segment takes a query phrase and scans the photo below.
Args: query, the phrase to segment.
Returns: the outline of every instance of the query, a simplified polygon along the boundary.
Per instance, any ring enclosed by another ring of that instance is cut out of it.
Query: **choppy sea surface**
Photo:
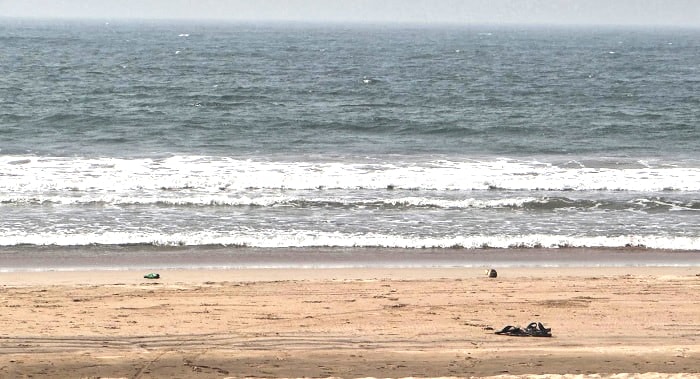
[[[138,256],[172,248],[195,262],[202,251],[288,252],[285,261],[294,262],[293,251],[373,251],[401,262],[401,252],[429,251],[441,256],[454,254],[485,255],[493,250],[530,248],[550,253],[571,248],[641,248],[700,251],[700,29],[562,28],[501,26],[439,27],[275,24],[224,24],[157,22],[52,22],[0,19],[0,255],[9,256],[65,254],[79,249],[81,256],[128,250]]]

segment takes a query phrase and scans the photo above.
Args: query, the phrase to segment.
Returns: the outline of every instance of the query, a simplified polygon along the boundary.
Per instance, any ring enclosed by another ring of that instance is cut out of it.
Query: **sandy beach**
[[[538,375],[589,377],[626,373],[615,377],[698,377],[700,363],[700,267],[573,267],[569,268],[502,268],[497,278],[486,278],[483,269],[469,268],[239,269],[233,270],[160,270],[161,280],[147,280],[142,271],[16,272],[0,274],[0,378],[37,377],[68,378],[97,377],[154,378],[296,377],[468,377]],[[507,325],[525,325],[536,320],[553,329],[551,338],[501,336],[493,333]]]

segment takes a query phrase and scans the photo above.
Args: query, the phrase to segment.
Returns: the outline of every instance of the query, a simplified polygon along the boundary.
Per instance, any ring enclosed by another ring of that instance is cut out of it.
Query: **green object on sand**
[[[149,273],[145,275],[144,274],[144,278],[149,279],[159,279],[160,277],[160,275],[156,273]]]

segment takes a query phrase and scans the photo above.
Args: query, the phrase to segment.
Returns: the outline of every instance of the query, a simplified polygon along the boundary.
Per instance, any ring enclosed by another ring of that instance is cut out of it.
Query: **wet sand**
[[[699,267],[584,267],[576,268],[498,268],[498,278],[487,278],[481,268],[421,268],[160,270],[161,280],[143,279],[143,271],[24,272],[0,273],[0,377],[116,377],[141,378],[306,377],[459,377],[538,374],[686,373],[677,377],[696,377],[700,370],[700,275]],[[499,336],[493,333],[507,325],[524,326],[534,320],[552,328],[553,338]]]

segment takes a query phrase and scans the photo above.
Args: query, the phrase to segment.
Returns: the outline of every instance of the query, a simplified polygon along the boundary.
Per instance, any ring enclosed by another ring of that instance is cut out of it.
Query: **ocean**
[[[147,267],[211,267],[381,264],[418,266],[488,264],[488,256],[504,255],[499,263],[536,261],[540,263],[584,262],[600,250],[635,251],[621,261],[633,264],[652,249],[655,261],[700,265],[700,29],[592,28],[569,27],[356,25],[152,22],[39,21],[0,19],[0,263],[0,270]]]

